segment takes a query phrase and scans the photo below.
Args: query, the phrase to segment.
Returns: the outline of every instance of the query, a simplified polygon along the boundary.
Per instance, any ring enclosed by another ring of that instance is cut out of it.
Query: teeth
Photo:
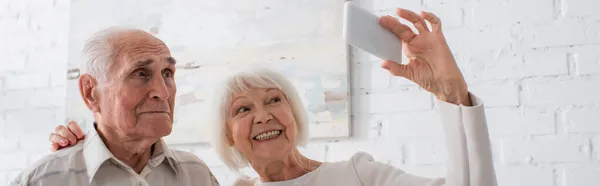
[[[275,130],[277,131],[273,131],[262,133],[256,136],[255,139],[260,140],[264,140],[273,138],[279,136],[281,132],[280,130]]]

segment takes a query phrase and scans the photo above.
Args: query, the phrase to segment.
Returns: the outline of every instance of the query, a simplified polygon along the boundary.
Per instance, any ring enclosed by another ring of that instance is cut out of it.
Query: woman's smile
[[[268,141],[275,139],[276,139],[281,135],[283,131],[281,130],[271,130],[269,131],[263,132],[253,137],[253,140],[261,142]]]

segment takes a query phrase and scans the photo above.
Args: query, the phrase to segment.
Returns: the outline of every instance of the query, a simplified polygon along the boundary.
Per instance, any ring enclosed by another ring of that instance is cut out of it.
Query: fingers
[[[401,23],[396,19],[390,16],[382,16],[380,20],[380,24],[385,28],[389,30],[393,33],[403,41],[409,43],[416,37],[416,34],[407,26]]]
[[[49,139],[53,146],[56,145],[58,150],[58,147],[64,147],[69,145],[69,140],[67,138],[61,137],[61,136],[54,133],[52,133]]]
[[[51,152],[55,152],[59,150],[59,144],[55,143],[52,143],[51,146]]]
[[[433,33],[434,32],[441,32],[441,28],[442,28],[440,19],[434,14],[430,12],[421,12],[420,15],[423,19],[427,20],[431,25]]]
[[[84,135],[85,135],[83,131],[79,125],[74,121],[70,121],[67,125],[67,127],[75,136],[77,140],[83,139]]]
[[[398,16],[411,22],[418,31],[420,33],[429,32],[429,30],[428,30],[424,20],[417,14],[409,10],[398,8],[396,12]]]
[[[51,150],[54,152],[71,145],[76,145],[77,141],[82,139],[86,136],[85,135],[83,131],[76,122],[72,121],[67,124],[67,126],[60,125],[56,127],[54,133],[51,134],[49,139],[52,143],[51,146]]]
[[[410,76],[411,71],[409,66],[404,64],[400,64],[390,60],[386,60],[382,63],[381,67],[389,71],[392,75],[397,76],[406,77],[404,78],[409,78]]]
[[[62,125],[60,125],[55,128],[55,134],[58,135],[63,138],[67,139],[69,142],[69,144],[73,145],[77,143],[77,139],[75,135],[66,127]]]

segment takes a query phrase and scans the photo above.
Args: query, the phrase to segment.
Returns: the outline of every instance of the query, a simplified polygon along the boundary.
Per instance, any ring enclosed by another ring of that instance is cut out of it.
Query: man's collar
[[[90,184],[94,176],[100,168],[102,164],[111,158],[117,160],[117,159],[108,149],[102,140],[98,133],[96,129],[96,123],[94,122],[93,128],[90,129],[84,140],[83,153],[84,160],[86,165],[88,178]],[[162,138],[154,144],[154,150],[149,160],[149,161],[156,160],[161,162],[154,162],[159,165],[166,158],[170,166],[175,173],[178,178],[180,174],[174,155],[172,151],[168,147]],[[159,156],[165,156],[162,158]]]
[[[150,161],[158,161],[156,162],[148,162],[156,166],[161,163],[166,159],[168,161],[169,165],[175,173],[178,178],[180,174],[179,168],[177,165],[176,159],[174,155],[172,150],[169,148],[162,138],[161,137],[154,145],[154,150],[151,156]]]
[[[90,184],[95,174],[106,160],[113,158],[116,159],[113,154],[109,151],[104,143],[100,137],[96,129],[96,124],[95,122],[91,129],[90,129],[85,139],[84,140],[83,155],[87,170],[88,178]]]

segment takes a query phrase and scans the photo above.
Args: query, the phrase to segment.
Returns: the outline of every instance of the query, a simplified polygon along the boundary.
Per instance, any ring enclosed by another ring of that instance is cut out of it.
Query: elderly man
[[[196,156],[190,153],[170,149],[161,138],[170,134],[172,127],[176,86],[174,78],[175,68],[175,61],[166,45],[159,39],[141,30],[112,27],[98,32],[86,43],[83,53],[85,59],[82,63],[82,74],[79,80],[80,93],[86,105],[93,113],[95,119],[94,130],[90,130],[85,139],[71,148],[46,156],[27,169],[14,180],[10,185],[137,185],[167,185],[171,186],[198,185],[219,185],[207,166]]]

